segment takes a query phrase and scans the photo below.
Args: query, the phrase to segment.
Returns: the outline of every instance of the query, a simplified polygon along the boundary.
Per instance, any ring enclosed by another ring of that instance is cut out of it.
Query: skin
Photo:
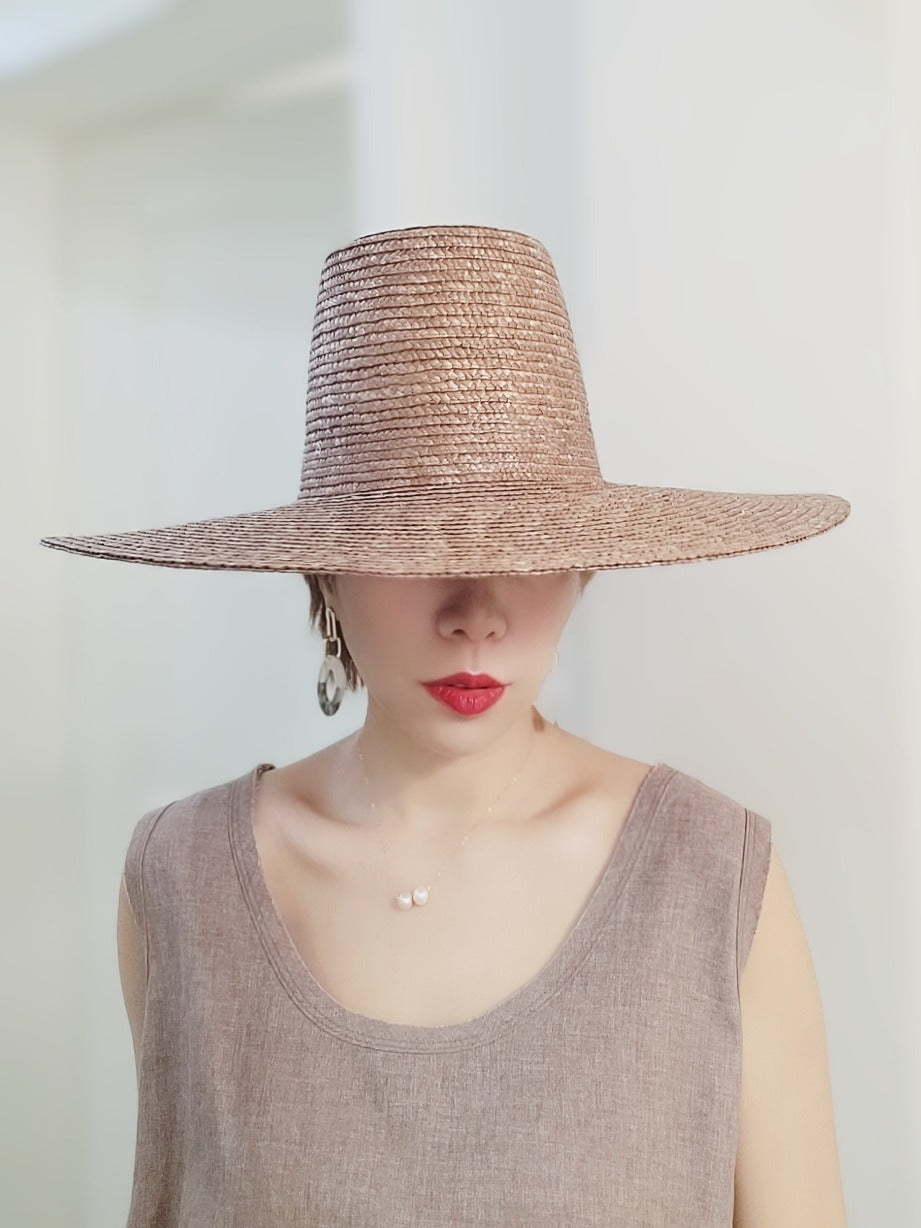
[[[363,917],[358,901],[380,889],[377,878],[342,906],[346,880],[335,882],[320,904],[327,934],[342,945],[327,952],[326,982],[339,970],[338,996],[364,994],[351,1006],[386,1018],[394,1003],[428,999],[454,1016],[463,1006],[477,1012],[540,969],[575,920],[611,841],[612,814],[623,817],[648,765],[611,754],[543,722],[534,704],[582,585],[577,572],[545,576],[434,580],[340,575],[325,592],[368,692],[368,714],[359,736],[379,804],[378,816],[395,864],[436,865],[463,829],[509,782],[509,764],[529,763],[513,808],[497,816],[465,881],[464,861],[456,861],[428,927],[416,927],[420,945],[410,948],[403,920],[384,921],[378,907]],[[822,1006],[809,948],[789,882],[775,843],[757,928],[739,986],[742,1045],[741,1095],[733,1228],[846,1228]],[[331,867],[374,864],[354,735],[261,779],[278,826],[257,828],[261,861],[282,919],[300,951],[309,950],[310,927],[300,927],[299,902],[321,892]],[[144,946],[122,880],[118,908],[118,967],[138,1065],[142,1049],[145,988]],[[483,671],[510,685],[501,701],[481,717],[463,718],[437,702],[419,684],[460,670]],[[488,882],[491,862],[529,866],[525,875],[543,902],[544,933],[535,933],[535,915],[522,925],[514,898],[506,914],[485,918],[481,932],[470,927],[489,899],[502,898],[501,881]],[[373,951],[373,942],[406,942],[405,975],[417,980],[395,985],[389,1001],[348,966],[349,951]],[[289,879],[308,830],[325,872],[313,882]],[[472,913],[464,904],[452,921],[450,889],[462,899],[483,882],[483,902]],[[444,981],[444,949],[454,950],[450,982]],[[458,975],[464,953],[471,963],[469,983]],[[558,884],[573,883],[569,900]]]
[[[339,576],[324,590],[368,693],[368,708],[360,743],[369,774],[387,805],[379,817],[391,832],[421,835],[427,829],[462,829],[490,803],[510,781],[509,764],[523,764],[535,738],[534,701],[554,660],[557,644],[582,589],[579,573],[557,573],[549,575],[443,579],[409,579],[375,576]],[[479,717],[461,717],[431,697],[419,684],[460,671],[485,672],[509,686],[499,703]],[[359,763],[347,779],[360,780]]]

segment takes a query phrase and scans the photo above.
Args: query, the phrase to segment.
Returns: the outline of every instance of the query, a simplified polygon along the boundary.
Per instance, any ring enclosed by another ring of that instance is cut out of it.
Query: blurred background
[[[350,696],[333,722],[315,703],[322,642],[307,632],[307,589],[299,577],[154,568],[82,558],[40,548],[41,535],[120,531],[273,506],[297,496],[312,308],[324,255],[363,232],[428,223],[482,223],[534,234],[555,258],[582,359],[602,468],[607,480],[728,490],[834,492],[852,501],[851,519],[827,535],[780,550],[701,564],[600,573],[567,628],[545,697],[546,715],[601,746],[684,770],[770,818],[806,927],[823,996],[842,1169],[851,1228],[921,1223],[921,970],[919,793],[921,439],[921,13],[911,0],[702,0],[436,3],[431,0],[60,0],[0,1],[0,384],[4,530],[3,673],[3,1221],[18,1228],[116,1228],[128,1216],[136,1118],[134,1061],[114,945],[118,883],[130,833],[144,811],[269,762],[290,763],[361,724],[364,695]]]

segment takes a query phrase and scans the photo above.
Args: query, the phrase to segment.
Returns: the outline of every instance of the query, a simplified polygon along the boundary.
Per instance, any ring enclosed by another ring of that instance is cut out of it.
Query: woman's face
[[[403,578],[337,575],[328,598],[340,621],[343,637],[372,702],[403,726],[425,733],[434,721],[452,721],[456,725],[461,718],[434,697],[421,685],[459,672],[486,673],[507,687],[499,702],[469,722],[497,729],[496,719],[504,729],[528,713],[552,665],[557,644],[584,583],[577,571],[542,575],[509,575],[474,578]]]

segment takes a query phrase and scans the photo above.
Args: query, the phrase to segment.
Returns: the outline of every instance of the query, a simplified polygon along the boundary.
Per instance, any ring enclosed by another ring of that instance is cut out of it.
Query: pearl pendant
[[[408,910],[414,906],[423,906],[429,901],[429,890],[425,887],[417,887],[411,892],[407,891],[401,892],[395,897],[397,905],[401,910]]]

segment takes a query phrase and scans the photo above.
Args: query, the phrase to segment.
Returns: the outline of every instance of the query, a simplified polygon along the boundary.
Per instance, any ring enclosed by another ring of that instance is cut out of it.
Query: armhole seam
[[[123,868],[122,879],[124,886],[124,892],[128,905],[129,911],[138,932],[144,934],[144,928],[142,927],[132,902],[130,892],[128,887],[127,874]]]
[[[169,802],[155,813],[143,835],[140,849],[138,855],[138,869],[137,876],[144,922],[141,928],[144,941],[145,990],[149,982],[149,932],[147,903],[144,876],[144,861],[149,840],[160,818],[173,803]]]
[[[751,813],[748,808],[744,808],[744,816],[745,822],[741,858],[736,927],[736,975],[737,1001],[741,1010],[740,982],[741,978],[741,947],[743,923],[746,916],[751,877],[748,872],[753,838],[753,821]]]

